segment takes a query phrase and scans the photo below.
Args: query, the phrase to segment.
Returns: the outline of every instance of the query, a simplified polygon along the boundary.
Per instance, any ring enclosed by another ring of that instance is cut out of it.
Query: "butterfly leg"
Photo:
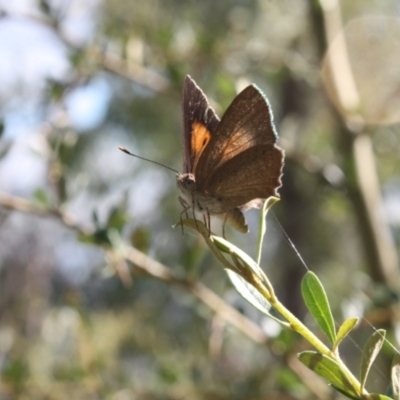
[[[211,223],[210,214],[208,209],[206,209],[206,213],[203,213],[203,220],[205,225],[209,232],[208,232],[210,237],[211,235]]]
[[[207,224],[209,232],[209,236],[211,236],[211,218],[209,210],[207,208],[207,220],[208,226]]]
[[[187,220],[189,218],[188,213],[187,211],[192,207],[190,206],[189,206],[186,200],[180,196],[179,197],[179,201],[183,208],[184,208],[180,215],[182,215],[184,212],[186,215]]]
[[[203,215],[203,221],[206,227],[207,227],[207,223],[206,216],[205,214],[201,214]]]
[[[224,240],[225,238],[225,228],[228,217],[228,213],[226,213],[223,221],[222,232]]]
[[[197,230],[199,231],[198,225],[197,224],[197,220],[195,214],[195,204],[193,199],[192,204],[193,205],[189,205],[185,199],[181,197],[179,197],[179,200],[184,209],[180,214],[180,220],[182,223],[182,214],[184,213],[186,214],[186,218],[189,219],[188,210],[191,209],[192,209],[192,213],[194,221],[195,221]],[[183,233],[183,224],[182,226],[182,235]]]
[[[180,214],[180,220],[182,231],[182,235],[184,235],[184,229],[182,221],[182,214],[186,213],[186,217],[187,219],[189,218],[188,214],[188,210],[193,207],[188,204],[185,199],[179,196],[179,201],[183,208],[182,212]]]
[[[197,219],[195,213],[195,201],[193,198],[192,204],[192,208],[191,206],[193,214],[193,218],[195,222],[197,230],[200,232],[197,222]]]

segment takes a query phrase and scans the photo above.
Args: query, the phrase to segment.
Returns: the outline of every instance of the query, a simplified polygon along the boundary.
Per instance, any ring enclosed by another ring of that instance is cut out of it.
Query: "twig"
[[[93,46],[88,53],[88,54],[94,58],[99,66],[108,71],[134,81],[156,92],[162,92],[166,90],[169,85],[169,80],[156,72],[141,65],[130,62],[121,58],[116,53],[106,52],[102,51],[99,47]]]
[[[50,209],[29,200],[14,196],[8,194],[0,191],[0,206],[10,210],[20,211],[46,217],[46,216],[50,216],[55,217],[61,220],[63,224],[70,228],[78,231],[82,233],[86,234],[90,231],[88,228],[84,228],[78,225],[74,219],[69,215],[59,209]]]

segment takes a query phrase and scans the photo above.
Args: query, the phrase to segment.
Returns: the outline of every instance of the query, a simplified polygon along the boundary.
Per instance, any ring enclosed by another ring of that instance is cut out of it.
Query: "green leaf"
[[[208,234],[210,233],[206,226],[202,222],[197,220],[198,219],[183,219],[177,223],[174,227],[182,226],[182,229],[186,226],[191,228],[197,231],[203,235],[203,236],[207,237],[211,236]]]
[[[126,224],[130,219],[129,215],[124,211],[118,208],[113,208],[108,218],[107,225],[108,228],[112,228],[117,229],[120,233]]]
[[[396,353],[394,357],[392,362],[391,373],[391,379],[392,387],[394,398],[395,400],[399,400],[400,398],[400,354]]]
[[[341,390],[333,385],[332,385],[335,389],[347,397],[354,400],[359,400],[365,398],[369,400],[393,400],[392,398],[385,395],[373,393],[369,393],[366,397],[363,397],[359,396],[355,397],[347,393],[345,393]]]
[[[377,400],[393,400],[393,399],[385,395],[380,394],[376,393],[369,393],[368,395],[368,399]]]
[[[225,267],[227,274],[233,285],[242,297],[260,311],[267,315],[281,324],[288,326],[286,321],[271,305],[267,300],[245,277],[257,278],[263,285],[266,291],[271,294],[272,288],[267,278],[262,270],[254,260],[241,250],[226,240],[217,236],[209,235],[208,229],[202,222],[191,219],[186,219],[179,222],[176,226],[189,227],[196,230],[201,233],[210,249],[213,253],[221,262]],[[222,254],[223,253],[227,254],[231,257],[233,264]]]
[[[337,333],[336,339],[334,343],[334,349],[336,349],[341,342],[348,334],[357,324],[359,320],[359,318],[350,318],[343,322],[339,329]]]
[[[61,100],[64,94],[66,89],[66,85],[63,83],[53,79],[48,79],[48,92],[52,100],[58,101]]]
[[[89,234],[79,234],[78,236],[78,240],[83,243],[93,244],[104,245],[109,245],[111,244],[109,236],[109,231],[105,229],[96,229],[93,233]]]
[[[99,217],[97,211],[93,209],[92,212],[92,220],[96,228],[98,229],[100,228],[100,224]]]
[[[352,398],[358,399],[359,395],[353,387],[337,362],[326,356],[313,351],[305,351],[298,355],[299,360],[310,369],[329,382],[342,393]]]
[[[118,205],[114,206],[111,210],[108,216],[107,225],[108,230],[109,228],[117,229],[120,233],[130,219],[130,217],[127,211],[128,197],[126,193],[121,200]]]
[[[273,315],[274,310],[271,304],[258,292],[254,286],[249,283],[240,275],[229,269],[225,269],[226,272],[231,282],[240,295],[247,301],[257,309],[261,312],[283,325],[288,326],[286,320],[278,318],[276,315]]]
[[[254,273],[261,279],[263,279],[263,272],[256,262],[248,255],[240,249],[221,237],[215,236],[211,236],[216,246],[222,251],[228,254],[232,257],[232,255],[238,259],[242,261],[243,265],[249,272]]]
[[[200,221],[192,219],[186,219],[179,222],[176,226],[185,226],[196,230],[201,233],[213,252],[221,260],[222,255],[219,253],[222,252],[228,254],[231,258],[235,258],[243,262],[241,266],[245,268],[248,272],[256,274],[259,279],[263,281],[265,276],[263,272],[256,262],[253,259],[240,249],[225,239],[214,235],[210,235],[207,227]],[[235,270],[239,273],[240,271],[232,264],[228,263],[228,268]],[[227,260],[225,259],[224,265],[227,266]]]
[[[33,198],[35,202],[38,206],[42,207],[45,209],[49,207],[50,203],[50,201],[47,193],[42,189],[38,189],[34,192],[33,197]]]
[[[308,271],[302,280],[301,287],[303,297],[308,309],[328,338],[333,344],[335,341],[335,337],[336,337],[334,321],[325,291],[317,276],[312,271]]]
[[[48,1],[44,0],[40,0],[39,5],[40,9],[46,16],[50,16],[51,14],[51,9],[49,4]]]
[[[360,400],[360,396],[355,396],[343,391],[343,390],[339,388],[334,385],[332,385],[333,388],[342,394],[346,397],[351,399],[354,400]]]
[[[370,336],[365,345],[363,351],[361,363],[361,385],[362,389],[364,389],[367,377],[371,367],[379,352],[383,344],[385,339],[386,331],[384,330],[377,330]]]

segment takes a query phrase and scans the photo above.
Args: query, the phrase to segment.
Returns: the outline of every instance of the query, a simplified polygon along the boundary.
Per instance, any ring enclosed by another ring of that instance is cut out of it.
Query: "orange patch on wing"
[[[208,130],[206,126],[199,122],[195,121],[192,125],[191,146],[191,150],[193,155],[194,161],[193,170],[194,170],[201,155],[211,138],[211,134],[209,130]]]

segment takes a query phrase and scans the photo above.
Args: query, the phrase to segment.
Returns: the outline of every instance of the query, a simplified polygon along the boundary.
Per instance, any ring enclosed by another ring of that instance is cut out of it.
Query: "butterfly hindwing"
[[[231,208],[244,206],[248,203],[256,199],[266,199],[272,196],[278,196],[277,190],[281,185],[281,179],[283,163],[283,151],[273,144],[264,144],[249,148],[229,160],[220,166],[216,170],[208,181],[208,185],[204,190],[209,195],[220,200],[225,208]]]

